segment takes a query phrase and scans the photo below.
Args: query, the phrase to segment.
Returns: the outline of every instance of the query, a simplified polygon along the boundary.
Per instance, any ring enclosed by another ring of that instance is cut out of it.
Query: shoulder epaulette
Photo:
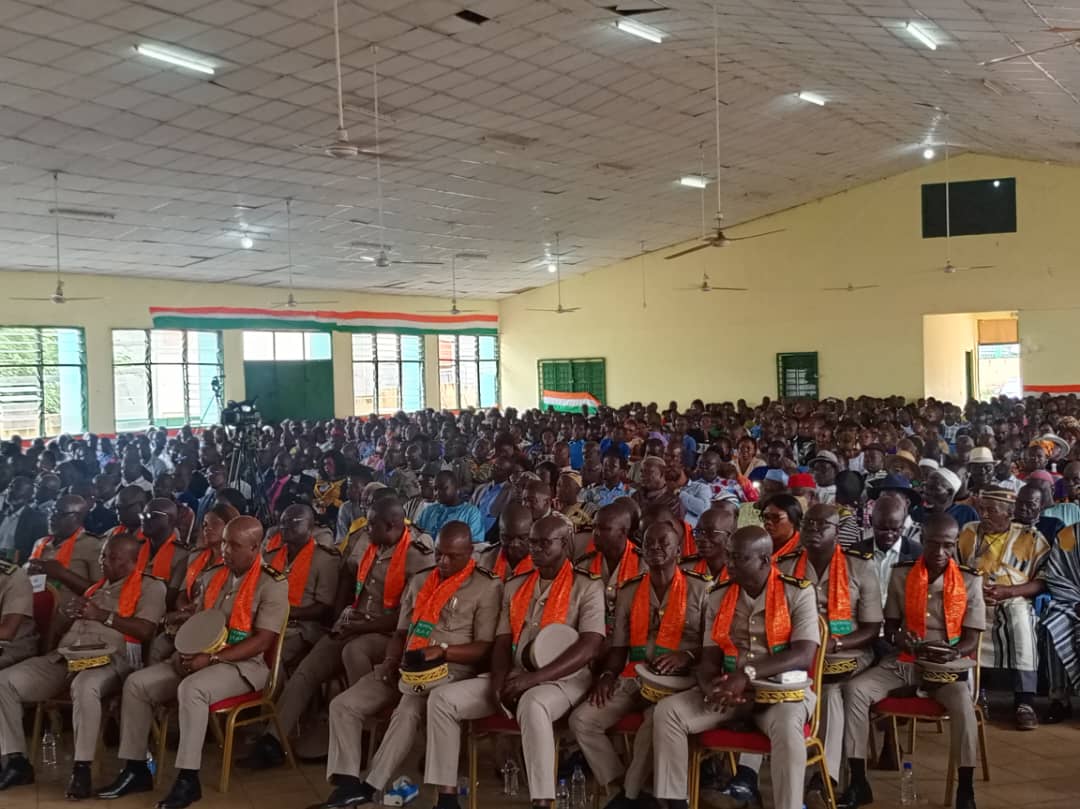
[[[779,576],[781,580],[790,585],[795,586],[801,589],[805,589],[811,586],[811,581],[807,579],[799,578],[780,573]]]
[[[854,558],[859,558],[865,560],[871,560],[875,557],[872,552],[863,551],[852,548],[847,548],[844,552],[845,554]]]
[[[585,576],[592,580],[600,580],[602,575],[593,573],[588,570],[584,570],[580,568],[574,568],[574,572],[581,575]]]
[[[710,593],[718,591],[731,585],[734,580],[729,578],[730,579],[726,579],[718,581],[714,581],[709,591]]]
[[[630,578],[619,584],[619,589],[630,585],[630,584],[638,582],[644,579],[646,575],[645,573],[642,573]]]
[[[521,573],[517,573],[506,580],[508,582],[517,580],[530,575],[535,571],[529,570],[531,571],[525,571]]]
[[[208,566],[202,571],[200,575],[204,574],[210,571],[216,570],[225,566],[223,561]]]
[[[268,574],[277,581],[284,581],[287,579],[286,575],[269,565],[264,563],[262,566],[263,571]]]
[[[18,565],[4,560],[0,560],[0,574],[5,575],[11,575],[18,569]]]
[[[796,559],[802,554],[803,550],[797,550],[779,557],[775,560],[778,562]]]
[[[417,550],[426,555],[434,554],[434,552],[431,548],[424,543],[418,539],[412,541],[412,546]]]
[[[700,561],[702,557],[700,553],[694,553],[680,558],[679,563],[680,564],[691,562],[695,562]]]
[[[711,574],[700,573],[692,570],[684,571],[684,575],[689,576],[693,578],[707,582],[711,582],[713,578]]]
[[[156,576],[149,572],[144,571],[142,575],[145,577],[150,579],[167,583],[167,580],[161,577]]]
[[[326,544],[317,542],[316,547],[333,556],[340,557],[341,553],[340,549],[335,545],[326,545]]]
[[[594,558],[601,552],[597,549],[584,553],[572,562],[576,565]]]
[[[476,566],[475,571],[489,578],[494,579],[499,579],[499,577],[496,573],[489,569],[481,566]]]
[[[983,572],[969,566],[961,564],[957,565],[961,571],[970,575],[980,577],[984,575]]]
[[[915,564],[917,560],[906,560],[895,563],[892,567],[894,568],[900,568],[911,567]]]

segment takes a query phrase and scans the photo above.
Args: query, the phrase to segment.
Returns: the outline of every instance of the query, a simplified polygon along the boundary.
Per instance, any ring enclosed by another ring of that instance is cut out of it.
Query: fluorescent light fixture
[[[934,39],[921,27],[917,24],[913,22],[907,22],[905,27],[908,32],[930,50],[936,50],[938,45]]]
[[[631,19],[620,19],[615,22],[615,27],[620,30],[658,44],[662,43],[665,35],[662,31]]]
[[[140,44],[136,46],[136,51],[141,55],[187,69],[209,75],[215,75],[215,67],[208,63],[188,55],[154,45],[146,44]]]
[[[924,149],[922,155],[926,160],[930,160],[934,158],[936,153],[934,149],[929,147]]]
[[[802,91],[797,93],[797,97],[802,100],[819,106],[826,106],[826,99],[819,94],[807,91]]]
[[[700,175],[687,175],[680,178],[679,183],[684,186],[699,189],[703,189],[707,187],[707,178]]]
[[[555,273],[557,270],[557,266],[556,264],[552,262],[547,264],[547,269],[549,273]]]
[[[254,240],[249,236],[245,235],[241,237],[240,242],[241,246],[245,249],[249,249],[253,248],[254,244]]]

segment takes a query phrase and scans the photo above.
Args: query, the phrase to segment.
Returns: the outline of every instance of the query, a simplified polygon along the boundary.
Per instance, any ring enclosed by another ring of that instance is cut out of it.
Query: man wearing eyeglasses
[[[520,729],[530,797],[534,806],[548,807],[555,800],[555,723],[586,695],[591,681],[590,664],[599,653],[605,634],[603,588],[598,578],[572,566],[569,556],[573,538],[573,524],[559,513],[541,519],[533,524],[529,544],[535,570],[511,579],[505,587],[493,652],[490,678],[477,678],[440,687],[428,699],[426,782],[438,785],[438,809],[457,809],[457,784],[462,722],[503,713],[516,719]],[[577,630],[578,638],[549,664],[529,671],[526,651],[544,628],[562,623]]]
[[[140,516],[142,531],[145,543],[140,554],[139,564],[144,570],[167,583],[167,607],[169,611],[174,610],[179,592],[184,587],[187,564],[187,550],[180,542],[177,531],[178,509],[174,501],[163,498],[155,498],[149,502]]]
[[[528,542],[533,520],[531,512],[519,502],[511,502],[506,504],[499,517],[499,540],[475,555],[479,566],[493,572],[501,580],[505,581],[521,573],[531,571],[532,565]]]
[[[576,567],[598,577],[604,586],[605,608],[605,624],[609,637],[615,626],[615,610],[619,589],[629,581],[636,578],[646,571],[647,564],[629,538],[632,519],[628,505],[616,502],[602,508],[596,513],[590,546],[576,562]]]
[[[35,592],[44,591],[48,580],[60,584],[59,598],[61,608],[73,598],[80,596],[101,577],[101,541],[84,531],[83,525],[89,504],[80,496],[69,495],[58,499],[49,519],[50,534],[36,541],[26,566]]]
[[[697,551],[693,554],[683,557],[680,561],[680,567],[685,571],[691,571],[716,581],[721,581],[727,578],[728,543],[735,529],[737,520],[736,512],[728,507],[715,504],[702,514],[693,533]]]

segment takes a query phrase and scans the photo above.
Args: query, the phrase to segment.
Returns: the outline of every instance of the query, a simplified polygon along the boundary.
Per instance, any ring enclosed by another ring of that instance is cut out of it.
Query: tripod
[[[228,486],[242,492],[244,483],[250,491],[249,503],[252,515],[268,525],[271,517],[268,499],[258,472],[257,452],[258,448],[258,432],[254,426],[244,426],[237,429],[236,443],[231,457],[227,476]]]

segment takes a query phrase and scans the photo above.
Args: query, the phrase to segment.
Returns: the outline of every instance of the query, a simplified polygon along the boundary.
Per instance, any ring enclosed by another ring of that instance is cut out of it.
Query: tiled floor
[[[1080,779],[1077,775],[1077,754],[1080,749],[1080,720],[1047,727],[1023,734],[1004,724],[988,727],[992,783],[975,782],[979,809],[1074,809],[1080,805]],[[322,799],[329,792],[322,765],[302,765],[297,771],[287,769],[253,774],[235,768],[232,788],[226,796],[216,790],[220,758],[214,745],[208,744],[203,776],[204,799],[196,806],[207,809],[302,809]],[[923,805],[942,806],[947,755],[946,736],[936,734],[929,724],[918,734],[914,763]],[[41,772],[37,786],[17,788],[0,793],[0,809],[71,809],[62,794],[67,772],[61,772],[51,781]],[[877,799],[874,806],[889,809],[899,806],[899,782],[896,772],[870,772]],[[528,805],[524,796],[512,801],[502,797],[489,763],[481,766],[481,795],[484,808]],[[149,809],[159,796],[143,794],[109,804],[110,809]],[[94,784],[106,783],[114,775],[116,762],[111,749]],[[417,809],[428,809],[434,802],[430,788],[423,789],[420,799],[412,804]],[[724,807],[723,799],[711,801],[707,792],[703,801],[704,805]],[[171,767],[165,768],[163,790],[171,783]],[[771,806],[766,785],[766,806]]]

